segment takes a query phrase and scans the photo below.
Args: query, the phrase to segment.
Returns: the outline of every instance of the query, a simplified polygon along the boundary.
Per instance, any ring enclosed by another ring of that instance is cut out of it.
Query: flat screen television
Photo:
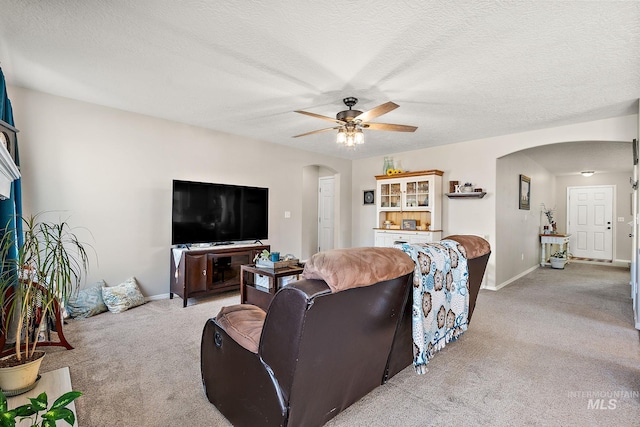
[[[172,245],[187,245],[197,243],[212,243],[216,244],[243,241],[254,241],[268,238],[268,188],[255,187],[173,180],[172,225]]]

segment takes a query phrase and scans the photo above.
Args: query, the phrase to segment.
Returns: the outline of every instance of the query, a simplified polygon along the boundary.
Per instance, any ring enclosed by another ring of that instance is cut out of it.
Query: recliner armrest
[[[239,304],[235,305],[222,307],[216,318],[217,323],[225,330],[230,337],[240,345],[253,353],[258,353],[258,349],[261,335],[266,314],[261,308],[250,304]]]

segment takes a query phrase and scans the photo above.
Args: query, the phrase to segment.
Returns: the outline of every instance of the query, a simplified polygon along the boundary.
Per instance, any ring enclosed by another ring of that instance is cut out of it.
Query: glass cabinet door
[[[404,205],[405,209],[413,210],[430,206],[429,201],[429,180],[412,180],[406,182],[405,198]]]
[[[380,207],[391,210],[395,209],[399,209],[401,206],[401,192],[400,183],[382,183],[380,186]]]

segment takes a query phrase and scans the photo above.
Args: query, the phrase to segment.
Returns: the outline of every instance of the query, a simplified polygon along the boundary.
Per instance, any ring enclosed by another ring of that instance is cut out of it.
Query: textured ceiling
[[[520,151],[519,154],[525,154],[554,175],[569,175],[576,174],[582,171],[593,171],[597,173],[629,172],[630,176],[633,169],[633,158],[632,143],[626,142],[580,141],[554,144],[536,147]]]
[[[295,1],[125,0],[47,0],[3,0],[0,16],[0,63],[9,84],[75,99],[335,156],[356,159],[456,142],[637,113],[637,100],[640,96],[640,1],[395,1],[391,0]],[[373,121],[419,126],[415,133],[366,131],[366,143],[354,151],[338,147],[331,132],[294,139],[290,136],[326,127],[331,123],[292,112],[299,109],[331,117],[344,108],[342,97],[359,97],[358,109],[367,110],[390,100],[401,107]]]

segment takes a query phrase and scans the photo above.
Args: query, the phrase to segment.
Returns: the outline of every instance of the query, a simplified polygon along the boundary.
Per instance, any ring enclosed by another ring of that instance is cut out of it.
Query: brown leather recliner
[[[315,255],[310,262],[316,266],[305,271],[305,278],[278,291],[266,313],[257,307],[246,304],[223,308],[215,319],[209,319],[204,326],[201,350],[201,366],[204,388],[208,398],[230,422],[237,426],[311,426],[322,425],[412,362],[412,346],[405,347],[408,308],[408,336],[411,340],[410,314],[413,262],[406,254],[394,248],[359,248],[331,251],[331,260],[326,260],[325,253]],[[319,270],[327,280],[314,279]]]

